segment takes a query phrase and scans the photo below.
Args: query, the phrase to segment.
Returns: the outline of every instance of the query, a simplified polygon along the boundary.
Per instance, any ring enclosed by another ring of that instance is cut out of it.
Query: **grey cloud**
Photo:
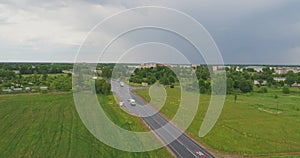
[[[300,1],[294,0],[263,0],[243,1],[229,0],[225,1],[195,0],[189,0],[185,1],[179,0],[170,1],[164,0],[135,0],[131,1],[127,0],[93,0],[83,1],[79,0],[73,1],[40,1],[36,0],[24,1],[0,1],[0,4],[12,10],[20,9],[35,14],[39,17],[49,21],[49,25],[52,21],[57,28],[62,27],[62,33],[65,32],[71,36],[78,35],[77,38],[83,38],[74,41],[70,39],[69,42],[77,42],[83,40],[85,34],[96,24],[108,16],[122,10],[143,5],[154,5],[174,8],[187,13],[204,25],[211,34],[219,47],[226,63],[265,64],[300,64],[294,57],[299,54],[300,40]],[[22,52],[18,60],[22,60],[22,55],[26,61],[30,58],[28,54],[37,53],[44,58],[36,58],[32,57],[32,60],[55,60],[52,52],[56,51],[61,53],[56,53],[57,59],[68,56],[66,59],[73,59],[76,52],[74,46],[68,47],[56,43],[60,37],[53,39],[52,44],[46,45],[38,51],[23,50],[21,45],[13,44],[13,41],[6,40],[7,44],[0,44],[0,55],[8,57],[4,60],[9,60],[9,52]],[[150,32],[142,38],[138,38],[134,40],[145,41],[153,40],[165,42],[171,45],[180,45],[182,41],[175,39],[166,38],[164,35],[152,37]],[[3,17],[0,10],[0,28],[8,28],[4,25],[14,24],[7,20],[12,17]],[[189,47],[183,46],[182,51],[189,52],[196,51]],[[5,37],[0,35],[0,41],[5,41]],[[49,46],[56,46],[56,48],[49,51]],[[42,37],[37,39],[46,40]]]

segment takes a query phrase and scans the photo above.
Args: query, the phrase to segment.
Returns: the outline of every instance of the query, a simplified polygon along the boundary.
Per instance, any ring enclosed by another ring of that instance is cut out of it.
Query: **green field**
[[[270,156],[283,155],[300,157],[300,89],[292,89],[292,93],[288,95],[283,95],[281,89],[270,89],[268,93],[258,93],[254,92],[250,94],[237,95],[237,102],[234,101],[234,96],[230,95],[227,96],[222,113],[217,123],[211,132],[203,138],[199,138],[197,135],[208,106],[211,97],[208,95],[201,94],[199,107],[197,114],[188,131],[195,139],[214,151],[219,151],[227,153],[232,153],[242,155]],[[161,110],[163,114],[170,118],[176,113],[179,104],[180,90],[178,89],[167,89],[167,94],[168,94],[166,103]],[[148,95],[148,89],[141,89],[134,91],[142,97],[147,101],[151,101]],[[276,93],[278,96],[278,101],[279,109],[277,115],[277,101],[274,97]]]
[[[110,147],[102,143],[90,134],[81,121],[75,109],[72,94],[45,94],[41,95],[30,95],[8,96],[0,96],[0,158],[17,157],[71,157],[69,158],[78,157],[82,158],[85,157],[125,157],[123,158],[132,157],[171,157],[165,148],[145,153],[133,153],[121,151]],[[111,96],[104,97],[99,95],[99,100],[102,106],[113,122],[126,129],[137,131],[145,131],[146,129],[142,122],[140,120],[129,115],[122,110],[116,105]]]

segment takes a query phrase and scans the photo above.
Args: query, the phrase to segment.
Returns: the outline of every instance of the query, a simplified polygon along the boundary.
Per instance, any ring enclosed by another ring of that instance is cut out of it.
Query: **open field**
[[[0,157],[65,157],[125,157],[123,158],[132,157],[152,157],[171,157],[165,148],[159,149],[151,152],[143,153],[131,153],[118,150],[110,147],[102,143],[92,136],[84,126],[79,118],[74,105],[72,94],[45,94],[41,95],[34,95],[28,96],[24,95],[16,96],[0,96]],[[111,96],[105,97],[99,95],[99,100],[106,112],[113,121],[120,126],[126,129],[137,131],[146,131],[145,127],[141,121],[127,114],[116,105]]]
[[[197,135],[208,106],[210,99],[209,95],[201,95],[199,108],[197,114],[188,131],[196,140],[217,151],[246,155],[250,154],[260,156],[293,155],[300,158],[300,96],[299,89],[294,88],[289,95],[283,95],[281,90],[277,89],[270,89],[268,93],[256,93],[240,95],[237,96],[237,102],[234,101],[234,96],[228,95],[221,115],[217,123],[211,132],[203,138],[199,138]],[[168,94],[166,104],[161,110],[161,112],[171,119],[178,109],[180,90],[175,88],[176,89],[167,89]],[[138,89],[134,91],[149,102],[148,89]],[[274,97],[276,93],[278,96],[278,101],[279,109],[277,115],[277,101]]]

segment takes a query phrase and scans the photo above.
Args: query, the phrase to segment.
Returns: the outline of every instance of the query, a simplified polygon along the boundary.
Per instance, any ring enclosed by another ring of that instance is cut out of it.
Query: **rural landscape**
[[[248,0],[244,1],[232,0],[55,0],[0,0],[0,158],[300,158],[300,0]]]
[[[167,95],[166,104],[158,111],[166,120],[170,120],[178,110],[181,88],[177,77],[170,67],[179,67],[192,71],[184,71],[186,76],[193,72],[197,77],[198,81],[185,88],[188,90],[193,88],[195,83],[199,85],[200,103],[196,116],[185,134],[207,150],[215,157],[300,157],[300,105],[300,67],[296,66],[256,65],[236,65],[216,66],[193,64],[195,65],[186,65],[154,64],[147,64],[123,65],[117,68],[126,70],[130,66],[132,71],[124,71],[130,74],[130,78],[122,83],[134,88],[133,93],[141,97],[145,102],[150,102],[149,89],[152,85],[159,85],[166,89]],[[86,129],[79,116],[75,107],[72,93],[76,93],[76,87],[72,87],[73,65],[60,63],[0,63],[0,70],[0,119],[0,133],[1,137],[0,150],[0,157],[172,157],[176,156],[170,146],[147,152],[127,152],[118,150],[108,146],[97,139]],[[98,64],[95,70],[91,71],[91,79],[95,81],[95,91],[105,113],[113,122],[122,128],[132,131],[150,131],[143,120],[126,112],[115,98],[117,94],[111,91],[111,76],[116,64]],[[226,100],[221,115],[212,131],[204,137],[198,137],[198,130],[202,123],[210,101],[211,87],[212,83],[210,73],[217,73],[224,70],[227,76],[226,87]],[[157,105],[150,105],[155,109]],[[133,108],[140,105],[129,106]]]

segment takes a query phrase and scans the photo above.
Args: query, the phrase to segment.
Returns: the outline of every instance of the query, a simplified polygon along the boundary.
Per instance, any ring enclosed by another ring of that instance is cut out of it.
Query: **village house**
[[[15,88],[12,90],[17,91],[22,91],[22,88]]]
[[[277,82],[283,81],[283,82],[287,79],[284,77],[274,77],[273,79]]]
[[[265,81],[264,79],[261,84],[260,83],[258,80],[254,80],[253,84],[255,85],[266,85],[267,83],[266,79]]]
[[[48,90],[48,87],[46,86],[42,86],[41,85],[40,90]]]
[[[142,86],[145,87],[149,86],[148,85],[148,83],[146,82],[142,82]]]

